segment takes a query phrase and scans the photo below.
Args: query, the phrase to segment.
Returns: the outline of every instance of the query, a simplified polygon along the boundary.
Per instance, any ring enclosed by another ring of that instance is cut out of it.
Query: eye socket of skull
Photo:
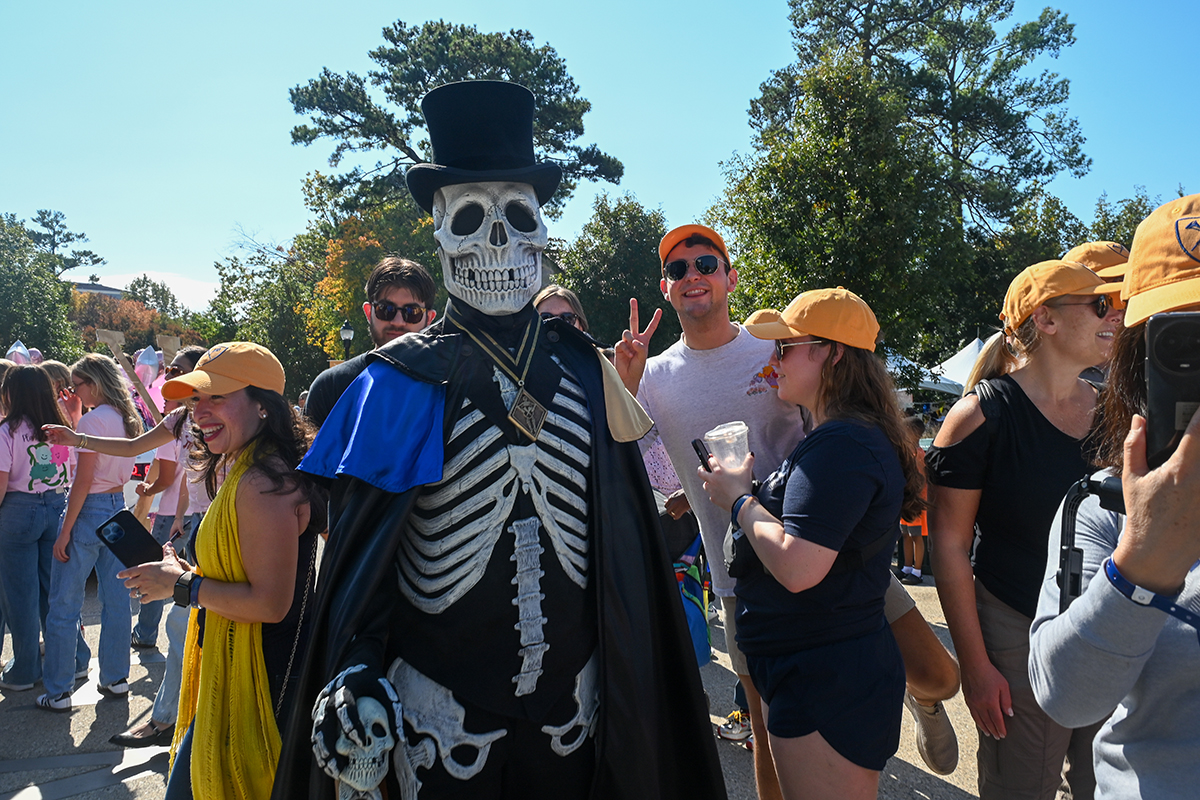
[[[537,229],[537,222],[533,213],[521,203],[515,202],[510,202],[505,209],[504,215],[511,226],[515,229],[523,233],[530,233]]]
[[[483,222],[485,212],[481,205],[474,203],[468,203],[456,211],[451,222],[451,232],[457,236],[466,236],[478,231]]]

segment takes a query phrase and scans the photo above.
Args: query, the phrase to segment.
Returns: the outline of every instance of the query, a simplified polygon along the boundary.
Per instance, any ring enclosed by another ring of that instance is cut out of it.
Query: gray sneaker
[[[918,752],[930,770],[939,775],[948,775],[956,769],[959,758],[959,749],[956,734],[941,701],[932,706],[923,706],[906,690],[904,698],[904,705],[913,716],[916,724],[916,740]]]

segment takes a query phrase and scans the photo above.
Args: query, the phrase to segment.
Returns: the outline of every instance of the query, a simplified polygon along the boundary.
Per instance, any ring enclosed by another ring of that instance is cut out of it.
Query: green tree
[[[721,201],[709,212],[709,220],[726,233],[739,274],[738,290],[732,298],[733,312],[740,319],[759,306],[781,308],[801,291],[842,285],[866,299],[879,319],[886,347],[919,362],[950,350],[958,340],[943,324],[968,289],[962,285],[970,276],[952,267],[962,248],[949,201],[937,188],[943,173],[923,136],[906,120],[906,99],[900,91],[873,77],[869,68],[848,55],[832,56],[797,73],[798,105],[788,128],[764,130],[755,154],[736,157],[725,165],[727,184]]]
[[[429,160],[428,143],[420,138],[426,124],[419,105],[423,96],[432,89],[449,82],[480,79],[513,81],[529,88],[538,100],[533,132],[538,158],[557,161],[565,172],[561,186],[544,211],[554,219],[580,180],[603,180],[618,184],[624,168],[620,162],[594,146],[574,143],[584,134],[583,116],[591,107],[567,71],[565,62],[550,45],[537,46],[528,31],[485,33],[470,25],[456,25],[439,20],[412,27],[400,21],[382,30],[386,44],[368,53],[379,68],[368,72],[365,78],[349,71],[343,76],[324,67],[319,77],[289,91],[295,113],[309,115],[310,123],[292,128],[292,143],[308,145],[328,136],[336,142],[329,164],[336,168],[347,154],[364,153],[383,157],[371,168],[356,166],[341,175],[324,178],[345,209],[354,210],[390,201],[407,192],[403,177],[408,165]]]
[[[69,254],[62,251],[75,242],[84,243],[88,241],[87,234],[70,232],[65,223],[65,215],[61,212],[43,209],[38,211],[32,221],[42,230],[30,230],[29,235],[37,249],[50,257],[50,264],[56,275],[78,268],[101,266],[106,260],[90,250],[71,250]]]
[[[660,292],[661,268],[657,251],[658,243],[666,233],[666,222],[661,210],[646,210],[631,193],[615,199],[602,192],[594,200],[592,217],[582,228],[577,238],[564,248],[558,258],[561,271],[557,278],[558,282],[576,292],[587,315],[592,335],[607,345],[616,342],[628,326],[630,297],[638,300],[640,321],[643,326],[649,321],[654,309],[662,307],[664,312],[659,328],[651,342],[652,354],[660,352],[676,342],[681,332],[677,316]]]
[[[53,260],[39,250],[29,230],[12,214],[0,214],[0,345],[5,349],[18,338],[30,347],[38,347],[45,357],[71,363],[83,354],[84,348],[80,335],[68,319],[72,287],[56,277]]]
[[[125,289],[125,293],[140,301],[147,307],[155,310],[168,319],[180,319],[185,316],[184,309],[166,283],[153,281],[148,275],[143,274],[130,282]]]
[[[1145,186],[1136,186],[1132,197],[1123,199],[1114,203],[1108,199],[1107,193],[1103,193],[1097,201],[1094,220],[1087,237],[1074,244],[1086,241],[1114,241],[1128,247],[1132,245],[1133,236],[1139,223],[1162,203],[1161,197],[1149,198]]]

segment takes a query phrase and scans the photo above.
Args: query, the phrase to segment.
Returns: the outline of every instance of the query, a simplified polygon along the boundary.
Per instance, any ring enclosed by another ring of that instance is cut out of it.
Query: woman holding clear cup
[[[777,774],[785,797],[849,799],[876,797],[880,770],[898,747],[905,683],[904,664],[884,615],[884,595],[890,582],[889,561],[899,533],[899,516],[920,511],[922,480],[884,363],[873,354],[879,326],[869,306],[852,292],[839,288],[804,292],[782,311],[760,310],[747,319],[746,328],[755,337],[775,340],[774,367],[781,398],[808,408],[816,426],[776,471],[752,494],[753,453],[732,467],[710,457],[705,486],[713,503],[729,510],[760,562],[738,579],[737,641],[747,656],[751,678],[759,691]]]

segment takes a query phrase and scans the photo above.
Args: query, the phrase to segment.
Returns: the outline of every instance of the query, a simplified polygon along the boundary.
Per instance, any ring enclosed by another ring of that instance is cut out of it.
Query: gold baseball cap
[[[1131,325],[1146,320],[1152,315],[1200,303],[1200,193],[1173,200],[1159,207],[1140,223],[1135,234],[1122,296],[1127,302],[1125,325]]]
[[[1108,241],[1097,241],[1080,244],[1063,255],[1062,260],[1081,263],[1107,281],[1120,278],[1126,274],[1130,250],[1120,243]]]
[[[1028,319],[1036,308],[1053,298],[1065,295],[1119,294],[1123,285],[1119,283],[1108,283],[1081,263],[1064,260],[1050,260],[1035,264],[1021,271],[1011,282],[1004,299],[1003,310],[999,317],[1005,324],[1005,332],[1011,334]]]
[[[229,342],[213,346],[201,357],[193,371],[164,383],[161,390],[162,397],[169,400],[179,400],[189,397],[197,391],[213,395],[229,394],[250,386],[283,394],[285,383],[284,369],[278,359],[266,348],[251,342]]]
[[[866,302],[855,294],[841,287],[813,290],[798,295],[782,312],[773,309],[763,309],[753,312],[744,324],[750,334],[761,339],[783,339],[796,336],[809,335],[874,352],[880,328],[876,317]]]
[[[692,235],[700,235],[715,243],[726,263],[731,263],[728,254],[726,246],[721,236],[710,228],[697,224],[688,224],[676,228],[668,232],[661,240],[658,250],[660,257],[660,266],[665,264],[666,259],[672,249]]]

